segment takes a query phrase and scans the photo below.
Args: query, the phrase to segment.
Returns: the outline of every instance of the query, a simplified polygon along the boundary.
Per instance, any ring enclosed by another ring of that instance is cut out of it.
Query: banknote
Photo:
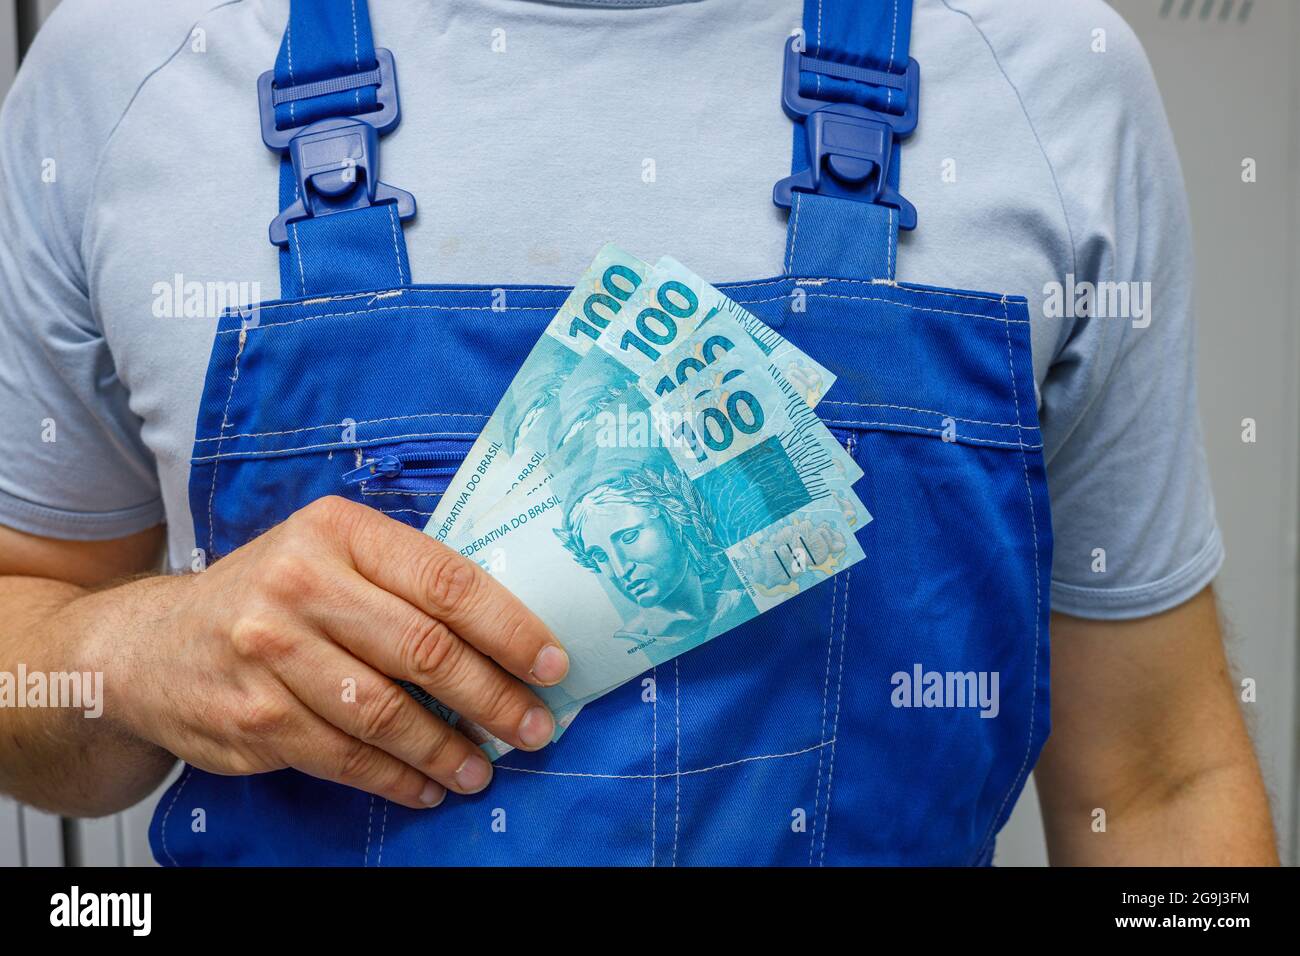
[[[461,515],[456,529],[462,537],[472,534],[473,527],[493,502],[521,485],[535,490],[548,480],[551,468],[545,464],[547,457],[566,446],[581,447],[581,433],[612,400],[639,383],[648,397],[664,396],[724,349],[720,344],[728,334],[736,341],[739,328],[766,355],[765,363],[781,376],[813,408],[835,382],[834,374],[783,338],[780,334],[671,257],[663,257],[652,269],[629,261],[628,268],[645,270],[639,287],[612,318],[560,387],[558,395],[535,420],[506,463],[498,467],[491,495],[480,495],[474,508]],[[716,335],[696,336],[698,329],[717,325]],[[456,539],[449,528],[440,538],[450,544]],[[694,351],[688,354],[681,347],[688,342]]]
[[[541,495],[513,494],[459,551],[481,563],[563,638],[572,660],[569,676],[560,685],[539,691],[560,722],[567,724],[582,704],[633,677],[747,621],[860,560],[863,555],[847,515],[860,511],[837,499],[853,493],[834,478],[838,444],[803,401],[794,406],[767,369],[724,360],[713,363],[702,378],[652,403],[657,439],[644,444],[584,442],[584,451],[553,476]]]
[[[598,413],[586,437],[598,447],[637,446],[678,433],[687,422],[680,408],[681,397],[673,394],[684,386],[698,391],[725,387],[724,377],[736,378],[737,370],[765,369],[781,394],[792,433],[782,435],[783,442],[800,460],[806,474],[814,475],[840,509],[846,525],[855,532],[872,518],[850,487],[862,476],[862,470],[836,441],[804,401],[805,389],[798,381],[799,361],[792,357],[782,362],[779,350],[763,351],[731,311],[722,311],[706,321],[674,351],[665,355],[632,386]],[[588,451],[586,442],[569,441],[547,458],[537,485],[519,487],[502,502],[488,511],[483,519],[488,528],[514,519],[528,508],[523,499],[538,494],[549,481],[549,469],[563,470]],[[565,710],[554,737],[559,738],[584,704],[608,691],[594,691]],[[797,546],[772,560],[785,560],[792,566],[799,565],[808,551]],[[500,549],[479,550],[479,559],[490,564],[501,561]],[[488,752],[497,757],[509,746],[495,739]],[[800,430],[817,430],[816,442],[794,433]],[[474,534],[462,528],[462,537]],[[671,385],[664,385],[665,376],[671,379]],[[459,546],[455,538],[449,544]]]
[[[782,436],[782,443],[805,457],[803,467],[819,476],[850,530],[855,532],[872,520],[870,513],[851,489],[863,472],[805,404],[799,390],[783,376],[782,371],[726,318],[712,320],[663,363],[669,368],[688,369],[678,382],[695,389],[720,389],[737,384],[737,369],[763,368],[764,364],[786,401],[785,409],[793,430],[817,429],[819,441],[809,441],[791,433]],[[652,418],[659,415],[656,432],[671,435],[684,424],[684,419],[670,420],[673,404],[661,402],[647,408],[625,394],[599,414],[594,439],[599,448],[621,441],[635,443],[644,430],[642,415]],[[817,559],[809,542],[813,535],[791,535],[785,547],[749,555],[752,562],[765,556],[775,565],[763,579],[780,581],[787,573]],[[553,739],[559,739],[584,705],[608,692],[597,691],[567,707]],[[571,444],[551,457],[546,465],[562,470],[574,457]],[[517,494],[494,512],[507,512],[520,501]],[[647,393],[653,383],[643,376],[640,389]],[[722,365],[715,364],[724,353],[727,361]]]
[[[482,504],[460,521],[458,530],[462,537],[486,510],[484,505],[499,500],[519,485],[536,484],[545,474],[539,472],[547,455],[570,441],[580,444],[582,431],[598,411],[634,384],[660,354],[691,334],[708,313],[700,308],[698,297],[684,284],[660,277],[642,262],[643,280],[656,279],[648,285],[645,280],[595,334],[580,361],[566,368],[564,380],[558,383],[553,399],[533,417],[504,466],[497,470],[495,482],[479,500]],[[529,395],[533,390],[517,375],[501,404],[514,403],[516,394]],[[450,532],[441,540],[452,541]]]
[[[638,382],[593,415],[588,440],[603,448],[618,443],[634,445],[654,438],[669,424],[653,420],[676,407],[673,402],[662,400],[682,388],[720,387],[715,374],[735,374],[734,369],[766,369],[785,398],[787,415],[802,428],[817,428],[823,441],[804,446],[831,457],[829,473],[837,487],[847,490],[862,476],[862,470],[845,449],[835,442],[807,403],[810,361],[805,355],[772,332],[771,351],[764,351],[742,322],[739,307],[728,301],[727,307],[715,311],[686,340],[660,358],[639,377]],[[533,469],[529,481],[518,486],[527,496],[539,493],[552,477],[586,452],[587,442],[569,440],[557,447]],[[854,494],[845,494],[839,499],[856,508],[848,517],[853,528],[864,526],[871,517]],[[516,490],[501,504],[485,511],[488,516],[519,507]],[[474,533],[472,524],[464,525],[448,542],[453,547]]]
[[[726,324],[721,320],[728,319],[745,332],[764,354],[768,366],[785,380],[810,408],[815,408],[836,380],[836,376],[828,369],[807,355],[772,328],[672,257],[663,256],[647,278],[646,298],[655,284],[670,281],[677,282],[694,292],[705,315],[701,324]],[[710,327],[710,336],[694,338],[691,349],[666,352],[642,378],[642,385],[652,385],[655,395],[667,394],[710,361],[711,355],[721,344],[712,339],[713,334],[730,334],[735,329]],[[633,314],[637,303],[630,302],[629,315]],[[655,376],[655,381],[647,381],[648,376]]]
[[[668,256],[652,267],[612,245],[605,246],[589,267],[526,360],[453,481],[425,531],[478,560],[532,606],[530,586],[558,605],[533,607],[570,646],[571,674],[561,686],[541,692],[556,715],[558,740],[583,705],[661,662],[743,622],[862,558],[854,532],[872,518],[850,488],[862,472],[811,410],[835,381],[833,374],[730,299]],[[413,685],[407,691],[479,744],[493,760],[512,748]],[[642,514],[642,525],[585,549],[574,545],[621,512],[624,516]],[[632,563],[633,577],[599,570],[620,560]],[[588,631],[573,632],[565,615],[587,622]]]
[[[555,400],[563,383],[643,282],[650,265],[609,243],[603,246],[525,360],[507,392],[467,454],[466,459],[451,480],[424,531],[442,541],[484,501],[495,503],[512,485],[503,475],[505,462],[512,457],[530,431]]]

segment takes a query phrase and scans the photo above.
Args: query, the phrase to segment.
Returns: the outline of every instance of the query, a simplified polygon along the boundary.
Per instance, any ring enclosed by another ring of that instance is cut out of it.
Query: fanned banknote
[[[527,357],[508,390],[453,477],[425,530],[434,537],[443,541],[484,502],[495,503],[511,488],[511,481],[506,478],[504,466],[557,397],[561,386],[643,281],[650,265],[612,245],[603,246]]]
[[[688,338],[649,367],[632,387],[591,415],[587,441],[568,440],[551,451],[532,471],[531,480],[518,486],[502,502],[484,512],[485,526],[492,527],[492,516],[521,506],[520,489],[527,496],[541,492],[553,473],[559,473],[587,451],[589,443],[605,448],[617,443],[633,445],[654,439],[663,423],[653,419],[674,407],[672,396],[682,387],[698,389],[715,385],[718,371],[735,376],[735,369],[766,369],[783,395],[790,418],[805,427],[818,429],[828,440],[811,447],[831,457],[837,484],[848,490],[862,475],[862,470],[843,447],[833,441],[806,401],[807,390],[806,357],[787,342],[781,352],[764,352],[741,324],[734,310],[717,310]],[[849,494],[842,499],[856,506],[849,523],[856,528],[866,524],[871,518],[855,495]],[[447,540],[452,547],[474,536],[473,524],[467,524]]]
[[[481,563],[536,612],[566,642],[571,672],[559,686],[539,691],[556,716],[558,738],[587,703],[647,670],[737,626],[862,559],[854,533],[872,518],[850,488],[863,472],[811,410],[834,382],[834,375],[671,257],[651,267],[613,246],[605,246],[526,360],[425,530]],[[467,734],[494,760],[511,747],[412,686],[415,697]]]
[[[570,652],[571,670],[564,683],[538,692],[565,724],[583,704],[644,671],[741,624],[860,560],[863,555],[854,534],[854,516],[865,512],[845,483],[840,446],[803,401],[793,404],[766,367],[751,368],[749,358],[736,353],[734,361],[719,360],[671,395],[650,404],[656,441],[600,443],[586,428],[583,446],[536,496],[519,489],[480,520],[477,534],[458,550],[479,561],[559,634]]]
[[[546,458],[570,443],[581,446],[581,432],[603,408],[639,380],[655,397],[669,393],[680,381],[718,352],[713,335],[695,339],[696,330],[726,318],[740,328],[810,407],[815,407],[836,379],[831,372],[784,339],[778,333],[672,258],[664,256],[653,268],[608,244],[583,279],[589,285],[593,274],[617,265],[643,279],[629,298],[597,316],[608,321],[601,327],[577,317],[564,324],[564,309],[550,328],[587,328],[582,335],[592,343],[559,385],[557,392],[547,395],[545,407],[531,418],[506,461],[496,461],[491,486],[475,498],[473,506],[462,510],[452,528],[434,518],[440,539],[449,542],[468,535],[482,514],[519,485],[535,489],[550,477]],[[510,387],[501,405],[523,404],[516,394],[531,395],[530,377],[521,373]],[[682,355],[681,345],[695,340],[697,355]]]
[[[851,488],[863,472],[804,402],[801,394],[733,322],[726,317],[713,319],[663,362],[665,367],[688,369],[678,382],[699,393],[706,389],[723,391],[743,384],[738,371],[766,368],[784,398],[790,427],[781,439],[803,471],[818,476],[819,490],[839,507],[846,526],[856,532],[872,518]],[[640,397],[629,390],[597,416],[594,440],[597,447],[609,447],[617,443],[637,444],[648,431],[652,435],[678,435],[686,420],[680,413],[679,397],[646,405],[642,399],[656,380],[654,376],[642,376]],[[782,546],[750,552],[750,562],[766,560],[772,565],[758,580],[776,581],[787,589],[803,565],[819,563],[820,551],[811,544],[819,538],[806,524],[791,522]],[[562,711],[563,721],[557,728],[555,739],[560,737],[584,705],[614,688],[593,692]],[[525,506],[518,491],[485,517],[487,527]],[[547,466],[560,472],[584,451],[571,442],[548,459]],[[817,431],[815,441],[800,432]],[[544,489],[539,487],[526,492],[534,496]]]

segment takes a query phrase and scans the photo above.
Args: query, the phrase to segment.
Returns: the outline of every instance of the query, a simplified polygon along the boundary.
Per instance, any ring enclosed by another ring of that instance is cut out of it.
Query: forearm
[[[1152,780],[1141,793],[1098,790],[1095,801],[1055,801],[1045,795],[1043,809],[1051,865],[1078,866],[1241,866],[1277,865],[1278,857],[1268,805],[1253,754],[1244,758],[1205,766],[1180,779]]]
[[[166,578],[143,579],[98,592],[46,578],[0,576],[0,675],[9,681],[13,699],[0,696],[0,790],[19,800],[55,812],[84,816],[108,814],[136,803],[159,784],[175,757],[129,733],[117,718],[118,705],[129,692],[131,642],[113,640],[140,626],[139,611],[167,594]],[[80,707],[55,706],[53,687],[69,688],[67,681],[51,675],[90,675]],[[20,673],[28,676],[24,686],[19,684]]]
[[[1052,734],[1039,760],[1036,776],[1051,860],[1062,865],[1259,865],[1277,863],[1276,844],[1263,780],[1229,670],[1212,593],[1207,589],[1185,604],[1153,617],[1125,622],[1086,621],[1055,614],[1052,621]]]

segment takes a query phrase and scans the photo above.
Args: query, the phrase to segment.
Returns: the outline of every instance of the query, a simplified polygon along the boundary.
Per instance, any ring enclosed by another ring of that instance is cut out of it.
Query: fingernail
[[[548,644],[538,654],[530,672],[535,679],[543,684],[549,685],[559,682],[567,674],[569,666],[569,658],[564,649],[557,645]]]
[[[550,742],[554,732],[554,719],[546,708],[538,706],[529,709],[521,720],[518,730],[519,738],[526,747],[536,749],[541,747]]]
[[[467,758],[455,772],[454,777],[458,787],[465,793],[475,793],[486,787],[491,775],[491,768],[488,762],[482,756],[475,754]]]
[[[427,807],[432,808],[441,804],[445,798],[446,792],[445,788],[433,781],[427,781],[419,797],[421,803]]]

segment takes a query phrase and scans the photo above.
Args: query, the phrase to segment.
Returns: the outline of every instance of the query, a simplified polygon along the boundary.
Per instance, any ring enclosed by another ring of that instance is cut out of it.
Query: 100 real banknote
[[[687,385],[656,401],[618,399],[606,415],[648,415],[653,441],[629,441],[616,430],[612,442],[604,429],[584,429],[585,439],[576,451],[564,448],[565,464],[534,496],[519,488],[478,520],[478,532],[457,550],[479,561],[563,639],[571,658],[570,674],[560,685],[538,691],[565,727],[582,705],[631,678],[749,620],[856,562],[863,556],[854,534],[867,513],[849,487],[859,473],[846,465],[843,449],[803,400],[769,372],[762,354],[746,341],[688,379]]]
[[[523,365],[425,531],[482,562],[563,637],[573,662],[567,681],[542,693],[557,717],[557,739],[584,705],[634,676],[744,622],[861,558],[854,532],[871,518],[850,488],[862,472],[811,411],[835,376],[690,271],[667,257],[652,268],[614,246],[604,247]],[[473,738],[494,759],[510,747],[413,686],[411,692]],[[609,532],[600,521],[640,521]]]
[[[727,315],[740,327],[811,408],[816,406],[836,377],[750,313],[669,256],[652,267],[613,245],[604,246],[509,388],[483,434],[508,435],[508,447],[475,456],[480,440],[452,481],[426,530],[447,543],[468,533],[482,513],[520,485],[535,487],[547,479],[546,457],[579,437],[579,432],[598,411],[639,379],[657,396],[665,395],[715,351],[713,335],[697,339],[697,355],[680,356],[678,350],[701,326]],[[623,299],[618,298],[631,282],[635,276],[635,289]]]

